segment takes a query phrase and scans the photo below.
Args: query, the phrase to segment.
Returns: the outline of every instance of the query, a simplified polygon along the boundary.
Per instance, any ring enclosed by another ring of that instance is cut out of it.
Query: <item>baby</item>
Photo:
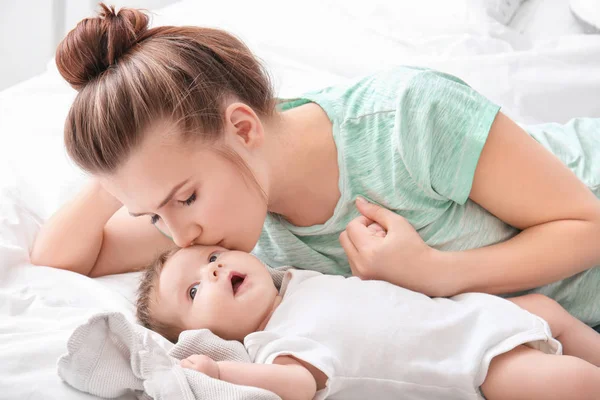
[[[285,399],[484,399],[598,399],[600,390],[600,335],[570,315],[554,301],[540,295],[528,295],[507,300],[494,296],[477,293],[462,294],[451,298],[433,298],[381,281],[363,281],[356,277],[329,276],[312,271],[287,270],[281,289],[277,290],[269,273],[262,262],[250,254],[214,246],[193,246],[163,254],[145,273],[140,286],[138,317],[143,324],[175,342],[182,331],[205,328],[225,339],[242,341],[254,363],[216,362],[205,356],[196,355],[181,361],[181,365],[224,381],[267,389]]]

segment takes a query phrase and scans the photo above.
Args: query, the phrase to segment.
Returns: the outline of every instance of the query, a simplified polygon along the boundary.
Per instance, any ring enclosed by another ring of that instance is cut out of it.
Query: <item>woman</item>
[[[504,294],[535,289],[554,298],[578,318],[591,325],[600,324],[600,302],[596,293],[600,260],[600,120],[578,119],[565,126],[547,125],[523,129],[501,113],[498,108],[455,77],[425,69],[398,67],[346,85],[329,88],[276,105],[268,78],[250,51],[238,40],[223,31],[194,27],[160,27],[147,30],[148,17],[137,10],[123,9],[118,13],[104,6],[99,17],[81,21],[58,47],[56,61],[62,75],[78,92],[65,124],[65,143],[71,159],[94,176],[93,182],[43,226],[32,251],[32,262],[96,276],[135,270],[150,262],[154,254],[176,245],[207,244],[253,252],[270,265],[290,264],[329,273],[350,274],[389,281],[432,296],[448,296],[467,291]]]

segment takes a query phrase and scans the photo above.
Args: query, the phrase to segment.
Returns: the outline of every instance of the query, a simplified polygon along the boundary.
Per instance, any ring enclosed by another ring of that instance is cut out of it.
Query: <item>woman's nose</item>
[[[194,244],[194,243],[199,237],[202,232],[201,228],[195,224],[182,229],[171,229],[172,235],[173,240],[176,245],[181,248],[188,247]]]
[[[189,240],[183,236],[178,235],[174,233],[173,236],[173,240],[176,245],[181,248],[189,247],[192,244],[193,240]]]

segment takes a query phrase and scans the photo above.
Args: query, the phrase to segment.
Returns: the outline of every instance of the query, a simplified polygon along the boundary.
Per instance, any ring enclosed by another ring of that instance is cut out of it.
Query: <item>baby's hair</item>
[[[157,320],[152,314],[152,305],[156,306],[156,292],[160,275],[166,263],[180,248],[175,248],[162,253],[149,265],[144,270],[138,289],[136,305],[138,321],[145,327],[160,334],[172,342],[176,343],[181,330]]]

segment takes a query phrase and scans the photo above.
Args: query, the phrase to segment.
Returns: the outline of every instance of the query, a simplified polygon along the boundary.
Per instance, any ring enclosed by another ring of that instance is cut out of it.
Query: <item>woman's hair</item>
[[[157,291],[160,276],[165,264],[180,248],[176,248],[164,252],[157,257],[144,271],[139,284],[136,303],[137,315],[137,319],[143,326],[160,334],[175,344],[182,330],[164,323],[156,319],[153,314],[152,306],[156,304],[156,289]]]
[[[222,30],[198,27],[183,27],[165,26],[148,29],[149,17],[141,10],[125,8],[118,10],[100,3],[101,9],[98,17],[83,19],[63,40],[56,50],[56,63],[61,74],[78,92],[65,122],[65,143],[69,156],[82,168],[91,173],[110,173],[115,171],[142,140],[143,131],[160,118],[175,124],[186,140],[194,136],[214,143],[220,136],[224,125],[223,109],[225,97],[233,97],[249,106],[261,117],[274,114],[275,104],[272,87],[267,73],[248,48],[238,39]]]

